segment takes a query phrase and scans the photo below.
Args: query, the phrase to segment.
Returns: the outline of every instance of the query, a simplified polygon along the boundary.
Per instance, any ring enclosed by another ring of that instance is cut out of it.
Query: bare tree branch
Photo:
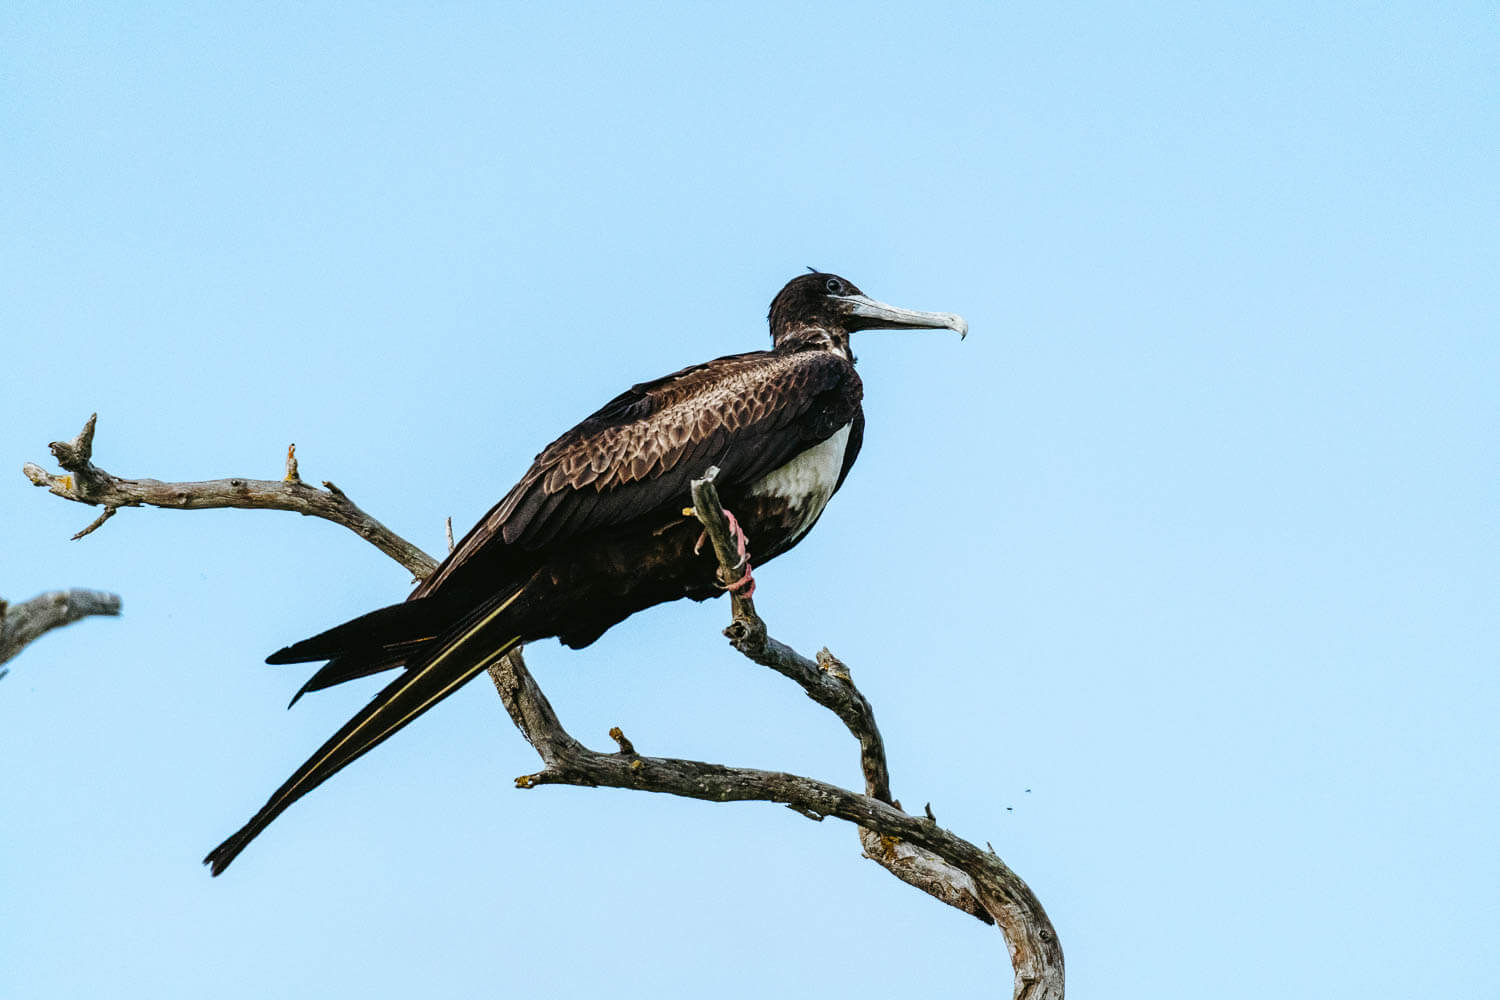
[[[854,685],[847,668],[825,648],[814,662],[767,635],[765,626],[755,610],[752,598],[737,591],[730,591],[732,623],[724,632],[733,646],[752,661],[772,669],[800,685],[810,698],[837,714],[860,743],[862,767],[866,780],[866,793],[883,802],[893,804],[884,749],[870,704]],[[692,482],[693,510],[711,540],[720,563],[720,580],[727,585],[737,574],[735,567],[737,552],[713,483],[718,468],[710,468],[702,479]]]
[[[847,667],[824,648],[813,661],[769,636],[748,595],[731,591],[732,622],[724,633],[744,656],[793,680],[814,700],[836,714],[859,743],[864,795],[804,776],[641,754],[618,727],[609,732],[618,749],[610,754],[590,750],[567,732],[516,649],[488,669],[512,721],[540,755],[543,770],[515,779],[521,789],[553,784],[628,788],[712,801],[763,801],[780,803],[813,820],[831,816],[856,823],[865,855],[932,896],[1003,930],[1014,969],[1013,996],[1027,1000],[1063,1000],[1064,968],[1060,944],[1042,906],[1026,884],[990,850],[983,850],[937,825],[929,806],[924,817],[908,815],[892,797],[885,751],[870,703],[858,690]],[[286,478],[279,483],[240,479],[188,483],[124,480],[107,474],[91,463],[93,416],[76,439],[50,446],[68,476],[53,476],[29,463],[24,470],[32,482],[68,499],[107,507],[104,515],[79,536],[95,528],[118,507],[145,504],[182,509],[218,507],[263,507],[319,516],[351,528],[420,578],[430,573],[437,562],[372,519],[329,483],[326,492],[305,486],[298,476],[294,451],[288,450]],[[693,508],[719,560],[721,583],[733,582],[743,569],[710,473],[692,485]]]
[[[21,649],[48,631],[94,615],[118,616],[121,608],[121,599],[116,594],[84,589],[71,589],[46,593],[12,606],[0,599],[0,665],[15,657]],[[0,670],[0,678],[8,671]]]
[[[285,510],[322,518],[351,529],[420,578],[432,573],[438,563],[365,512],[332,483],[325,481],[321,490],[300,480],[293,446],[288,449],[285,477],[279,481],[234,478],[195,482],[163,482],[151,479],[132,480],[111,475],[92,463],[92,445],[97,417],[94,413],[71,442],[51,442],[50,449],[66,475],[54,475],[29,462],[22,469],[31,482],[65,499],[106,508],[96,521],[74,536],[75,540],[95,530],[119,508],[147,505],[175,509],[235,508]]]
[[[858,824],[865,854],[908,883],[965,912],[999,924],[1006,937],[1015,970],[1015,997],[1062,997],[1064,981],[1063,955],[1055,931],[1035,894],[998,857],[938,828],[929,805],[925,821],[908,818],[891,796],[889,774],[883,743],[869,702],[857,688],[847,667],[824,648],[815,663],[769,636],[750,598],[731,592],[732,622],[724,633],[743,655],[792,679],[814,700],[836,713],[859,743],[867,797],[894,809],[909,822],[942,834],[940,838],[923,838],[884,823],[886,812],[867,806],[868,820],[828,811]],[[739,571],[731,531],[712,482],[718,470],[712,468],[691,486],[695,512],[712,542],[719,561],[721,582],[734,579]]]

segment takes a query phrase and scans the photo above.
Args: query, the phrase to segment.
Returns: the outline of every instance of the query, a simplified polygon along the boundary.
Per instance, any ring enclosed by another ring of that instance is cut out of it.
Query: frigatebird
[[[516,485],[402,603],[382,608],[279,650],[266,659],[274,664],[327,660],[296,695],[397,667],[404,669],[285,782],[247,824],[203,859],[216,877],[285,808],[419,716],[517,645],[548,637],[580,649],[638,610],[683,597],[701,601],[722,593],[711,548],[700,547],[700,525],[684,511],[691,481],[717,465],[716,487],[740,534],[741,547],[761,564],[788,550],[805,536],[850,471],[863,439],[862,384],[855,370],[850,333],[870,329],[951,329],[965,336],[968,323],[958,315],[907,310],[875,301],[838,275],[815,272],[790,280],[769,307],[772,349],[726,356],[629,388],[545,448]],[[730,588],[753,586],[747,554],[745,575]]]

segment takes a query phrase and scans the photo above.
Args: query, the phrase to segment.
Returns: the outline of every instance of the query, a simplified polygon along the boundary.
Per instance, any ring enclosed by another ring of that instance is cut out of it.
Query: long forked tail
[[[287,664],[325,660],[329,662],[313,674],[293,698],[288,707],[295,704],[304,694],[416,661],[462,614],[462,610],[432,596],[408,601],[378,609],[274,652],[265,661],[271,664]]]
[[[250,841],[295,801],[398,731],[441,699],[446,697],[520,642],[511,616],[505,614],[523,593],[521,589],[508,596],[489,601],[444,634],[435,638],[429,649],[408,663],[406,671],[384,689],[318,750],[270,798],[248,823],[207,855],[204,860],[214,876],[221,874]]]

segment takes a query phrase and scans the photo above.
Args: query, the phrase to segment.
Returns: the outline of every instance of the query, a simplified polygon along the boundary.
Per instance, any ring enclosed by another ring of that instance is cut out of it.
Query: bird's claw
[[[720,585],[727,591],[738,594],[743,590],[743,596],[747,598],[753,596],[755,585],[748,547],[748,539],[732,512],[726,508],[721,508],[735,541],[736,551],[739,558],[733,569],[744,568],[744,574],[737,580],[731,583]],[[693,550],[694,554],[699,554],[707,538],[706,530],[700,533]]]
[[[746,569],[744,575],[738,580],[730,584],[723,585],[723,589],[731,593],[739,594],[743,587],[744,591],[741,597],[752,598],[755,590],[755,583],[750,566],[746,563]]]

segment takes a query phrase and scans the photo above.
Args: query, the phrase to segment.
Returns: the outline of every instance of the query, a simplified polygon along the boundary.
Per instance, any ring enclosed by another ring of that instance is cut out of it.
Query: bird
[[[402,671],[290,776],[244,826],[204,857],[216,877],[293,802],[381,743],[517,646],[553,636],[570,648],[583,648],[635,612],[681,597],[701,601],[723,594],[712,549],[701,546],[701,527],[687,510],[691,481],[717,466],[716,486],[726,513],[733,515],[745,573],[731,588],[754,588],[750,557],[762,565],[805,538],[845,479],[862,447],[865,423],[850,334],[873,329],[950,330],[966,336],[968,323],[958,314],[906,310],[877,301],[839,275],[811,270],[784,285],[768,309],[771,349],[728,355],[630,387],[547,446],[512,488],[406,598],[283,648],[266,658],[271,665],[326,661],[294,696],[399,667]]]

